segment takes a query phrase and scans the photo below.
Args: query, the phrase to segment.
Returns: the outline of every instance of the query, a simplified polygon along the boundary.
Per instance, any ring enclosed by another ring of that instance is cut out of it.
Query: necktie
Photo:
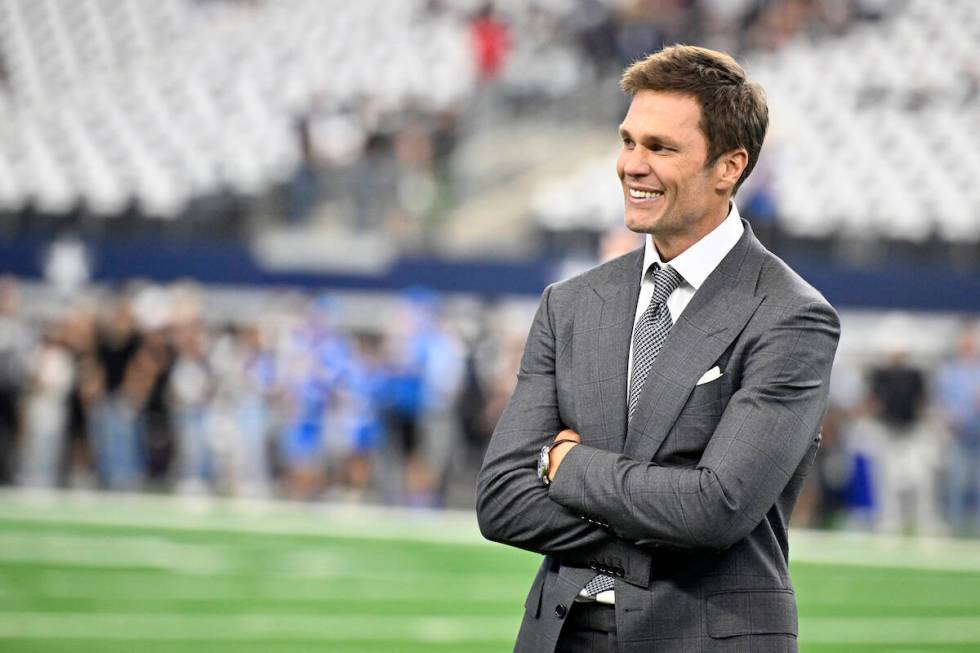
[[[652,274],[654,282],[654,291],[650,302],[635,326],[633,336],[633,362],[628,395],[628,420],[632,419],[642,389],[651,368],[673,324],[666,302],[671,294],[684,279],[670,266],[662,267],[655,262],[650,268],[648,274]],[[585,586],[584,591],[588,596],[594,596],[601,592],[614,588],[614,578],[599,573]]]
[[[632,419],[644,384],[651,368],[673,324],[671,316],[666,304],[668,298],[684,279],[670,266],[662,267],[655,262],[649,270],[654,278],[654,292],[649,304],[636,324],[633,335],[633,362],[628,395],[628,420]]]

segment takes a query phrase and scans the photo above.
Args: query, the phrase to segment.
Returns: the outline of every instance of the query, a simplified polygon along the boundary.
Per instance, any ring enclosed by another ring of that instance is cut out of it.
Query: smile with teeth
[[[646,191],[633,188],[629,188],[629,194],[631,198],[636,199],[649,199],[661,197],[663,196],[663,193],[659,191]]]

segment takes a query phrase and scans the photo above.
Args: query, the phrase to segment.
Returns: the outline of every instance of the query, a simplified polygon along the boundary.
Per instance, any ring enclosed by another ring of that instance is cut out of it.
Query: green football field
[[[509,651],[519,622],[524,596],[540,557],[482,541],[471,514],[411,512],[321,505],[175,499],[166,497],[2,492],[0,496],[0,653],[99,652],[404,652],[441,651],[459,653]],[[801,611],[801,650],[810,653],[980,651],[980,546],[977,542],[873,537],[799,531],[792,536],[793,571]]]

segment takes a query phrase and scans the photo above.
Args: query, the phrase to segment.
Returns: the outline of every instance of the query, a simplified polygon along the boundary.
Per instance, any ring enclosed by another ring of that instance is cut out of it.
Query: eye
[[[632,149],[634,146],[633,140],[627,137],[623,137],[622,142],[623,142],[623,146],[627,149]]]

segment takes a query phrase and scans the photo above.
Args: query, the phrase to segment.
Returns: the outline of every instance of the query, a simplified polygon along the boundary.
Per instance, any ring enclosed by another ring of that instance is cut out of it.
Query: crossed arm
[[[825,409],[830,373],[840,326],[834,311],[822,302],[784,311],[780,319],[766,330],[745,357],[740,386],[730,400],[695,469],[663,467],[585,445],[562,445],[566,450],[549,490],[549,499],[589,517],[600,515],[614,533],[637,545],[659,544],[682,548],[726,548],[748,535],[763,519],[783,491],[818,433]]]
[[[542,554],[556,556],[568,564],[584,566],[597,562],[605,566],[622,568],[628,581],[645,586],[649,583],[650,554],[594,523],[582,518],[582,514],[555,502],[536,475],[537,451],[564,428],[560,418],[555,379],[555,342],[548,304],[551,292],[550,286],[545,292],[532,325],[518,375],[518,383],[494,431],[477,482],[477,516],[481,532],[488,539]]]
[[[535,452],[562,430],[555,383],[555,336],[549,308],[550,288],[545,293],[531,329],[518,378],[518,386],[493,435],[478,482],[477,514],[482,532],[488,538],[572,562],[598,556],[649,562],[645,546],[666,545],[682,548],[724,548],[749,535],[775,503],[816,436],[825,407],[830,370],[839,334],[837,315],[823,301],[786,309],[746,352],[740,386],[731,399],[698,465],[694,469],[663,467],[583,444],[565,444],[556,448],[551,470],[554,482],[546,488],[535,476]]]

